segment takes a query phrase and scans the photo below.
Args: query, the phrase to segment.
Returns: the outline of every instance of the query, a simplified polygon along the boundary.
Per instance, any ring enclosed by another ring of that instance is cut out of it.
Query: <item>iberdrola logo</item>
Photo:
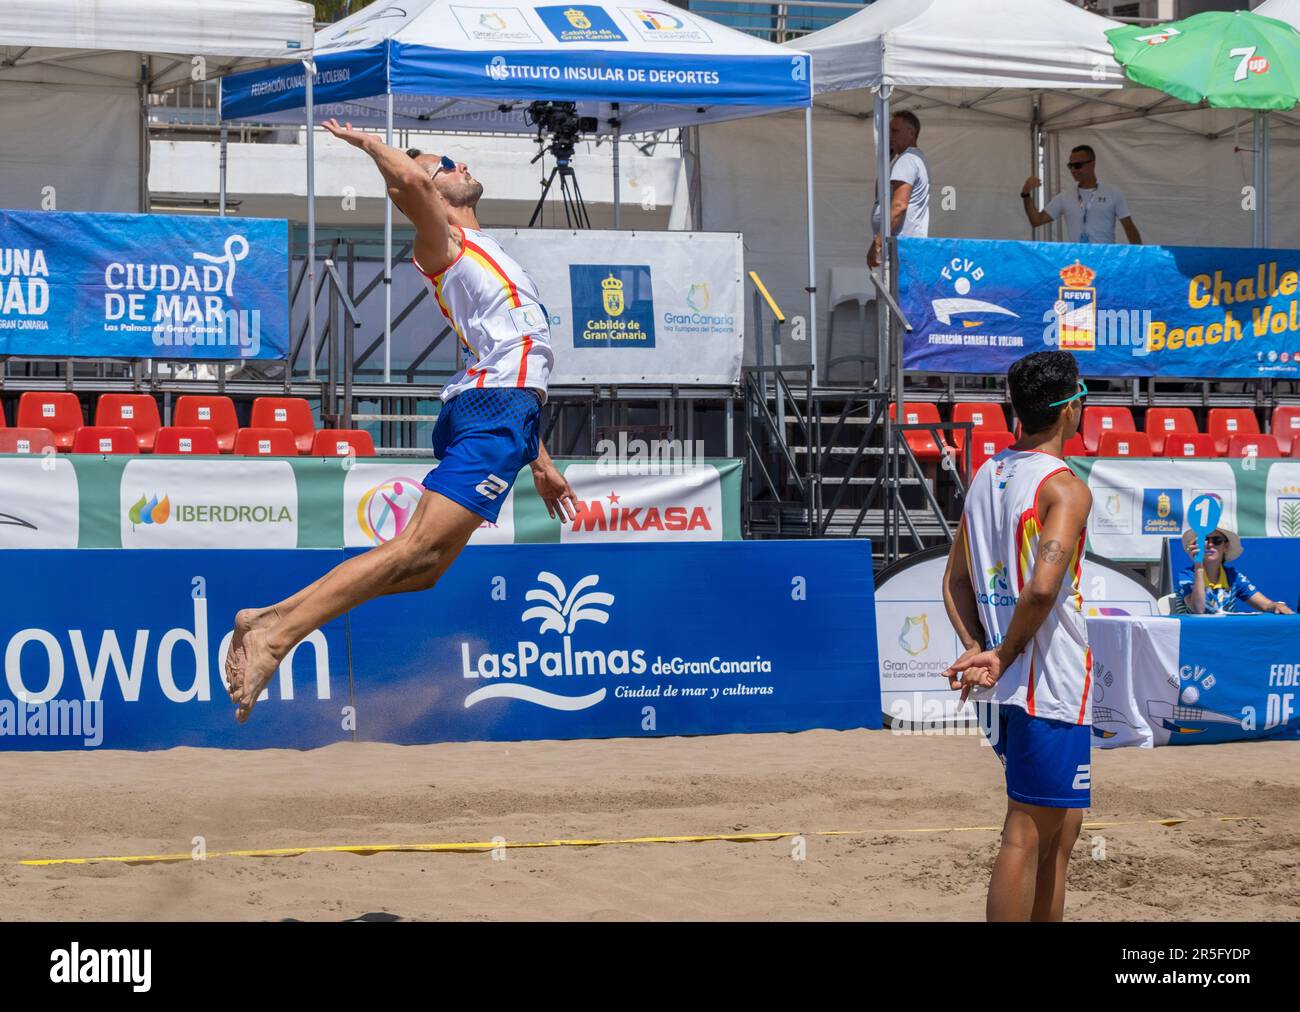
[[[133,526],[166,523],[170,516],[171,508],[169,497],[165,495],[160,501],[156,494],[148,500],[143,496],[129,509],[128,518]]]
[[[1000,561],[996,564],[988,568],[987,573],[989,578],[988,583],[988,591],[1009,591],[1009,584],[1007,578],[1007,567],[1005,562]]]

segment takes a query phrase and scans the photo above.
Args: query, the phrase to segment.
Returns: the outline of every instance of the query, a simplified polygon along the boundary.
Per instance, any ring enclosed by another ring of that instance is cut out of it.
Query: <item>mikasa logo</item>
[[[539,621],[538,635],[553,631],[561,637],[558,649],[546,651],[536,640],[518,640],[516,650],[502,653],[486,652],[472,660],[468,641],[461,644],[463,677],[467,679],[509,679],[474,690],[463,701],[466,709],[484,700],[500,698],[517,699],[556,710],[580,710],[596,705],[607,696],[604,686],[582,696],[563,695],[518,682],[539,671],[546,677],[643,674],[648,670],[644,650],[574,650],[571,633],[583,620],[606,625],[615,595],[595,590],[601,576],[594,574],[581,578],[569,590],[559,576],[543,570],[536,579],[544,586],[527,591],[524,600],[537,603],[523,611],[521,622]]]

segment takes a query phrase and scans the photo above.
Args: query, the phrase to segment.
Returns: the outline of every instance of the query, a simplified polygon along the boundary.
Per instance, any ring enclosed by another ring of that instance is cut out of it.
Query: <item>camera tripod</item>
[[[572,145],[565,146],[554,142],[548,149],[541,150],[529,163],[536,163],[549,149],[555,155],[556,161],[543,184],[542,192],[527,226],[532,228],[541,215],[548,194],[558,175],[561,195],[567,227],[571,229],[590,229],[591,225],[585,201],[582,195],[575,170],[571,165]]]

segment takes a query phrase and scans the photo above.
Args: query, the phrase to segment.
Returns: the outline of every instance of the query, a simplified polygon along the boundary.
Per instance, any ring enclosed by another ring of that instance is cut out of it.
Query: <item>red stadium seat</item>
[[[74,435],[72,452],[80,454],[136,454],[140,452],[135,431],[125,426],[95,426],[79,426]]]
[[[323,429],[316,431],[311,450],[311,456],[375,456],[375,450],[372,438],[368,431],[360,430]]]
[[[993,456],[1010,446],[1014,442],[1014,438],[1010,432],[986,431],[979,431],[972,434],[971,451],[970,475],[974,475]]]
[[[1279,446],[1284,455],[1290,455],[1293,451],[1293,445],[1296,441],[1300,441],[1300,406],[1292,405],[1284,405],[1275,408],[1272,416],[1271,427],[1272,434],[1277,438]]]
[[[1274,458],[1283,456],[1276,438],[1268,434],[1260,434],[1250,435],[1236,434],[1229,439],[1227,457],[1232,458],[1259,457]]]
[[[1150,439],[1145,433],[1128,431],[1114,432],[1114,431],[1102,433],[1096,456],[1101,457],[1149,457],[1153,455]]]
[[[136,433],[138,449],[141,453],[153,452],[155,437],[161,427],[161,420],[156,402],[152,396],[145,394],[101,394],[96,407],[95,426],[120,426],[130,428]]]
[[[311,453],[315,430],[315,424],[309,404],[305,399],[292,397],[258,397],[253,402],[250,428],[286,427],[292,430],[299,454]]]
[[[1121,406],[1087,406],[1084,410],[1081,433],[1088,455],[1099,455],[1099,446],[1102,435],[1108,433],[1132,433],[1137,431],[1129,408]]]
[[[0,453],[39,454],[56,445],[53,433],[47,428],[15,428],[0,429]]]
[[[1063,453],[1064,457],[1079,456],[1087,456],[1087,451],[1081,436],[1077,433],[1064,442]]]
[[[231,453],[234,447],[235,437],[239,427],[233,402],[227,396],[214,396],[187,395],[178,398],[173,412],[172,425],[178,427],[200,426],[212,429],[216,435],[219,453]]]
[[[1166,438],[1164,445],[1164,456],[1175,458],[1210,458],[1218,456],[1215,444],[1214,437],[1206,433],[1176,433]]]
[[[920,463],[935,463],[941,458],[941,450],[929,430],[905,430],[904,439]],[[904,403],[903,418],[897,419],[902,424],[942,423],[936,404],[928,402]],[[890,404],[890,418],[896,418],[895,405]]]
[[[17,428],[44,428],[50,430],[53,435],[58,450],[71,450],[76,430],[86,424],[79,398],[71,392],[38,392],[30,391],[22,394],[19,404],[17,419]]]
[[[286,428],[250,428],[241,428],[236,435],[234,445],[234,454],[241,456],[297,456],[298,452],[293,432]]]
[[[215,431],[210,428],[202,426],[172,426],[160,428],[154,447],[154,453],[160,455],[216,455],[220,452]]]
[[[1152,449],[1156,455],[1163,455],[1166,438],[1170,433],[1195,433],[1199,432],[1192,410],[1183,407],[1171,408],[1154,408],[1147,409],[1145,421],[1145,431],[1150,439]]]
[[[952,422],[969,422],[972,426],[972,432],[1010,432],[1002,405],[994,403],[960,402],[953,405]],[[951,436],[952,442],[960,455],[963,448],[965,431],[960,429],[953,429]]]
[[[1217,456],[1224,456],[1228,454],[1228,441],[1234,434],[1252,435],[1260,433],[1258,421],[1252,408],[1213,408],[1208,411],[1207,431],[1215,438]]]

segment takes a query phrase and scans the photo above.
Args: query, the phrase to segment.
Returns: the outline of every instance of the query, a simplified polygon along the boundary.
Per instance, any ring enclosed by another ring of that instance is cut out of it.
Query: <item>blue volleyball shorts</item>
[[[433,452],[440,462],[422,481],[425,488],[447,497],[495,524],[520,470],[538,458],[541,397],[530,388],[474,388],[463,391],[443,405],[433,431]]]

